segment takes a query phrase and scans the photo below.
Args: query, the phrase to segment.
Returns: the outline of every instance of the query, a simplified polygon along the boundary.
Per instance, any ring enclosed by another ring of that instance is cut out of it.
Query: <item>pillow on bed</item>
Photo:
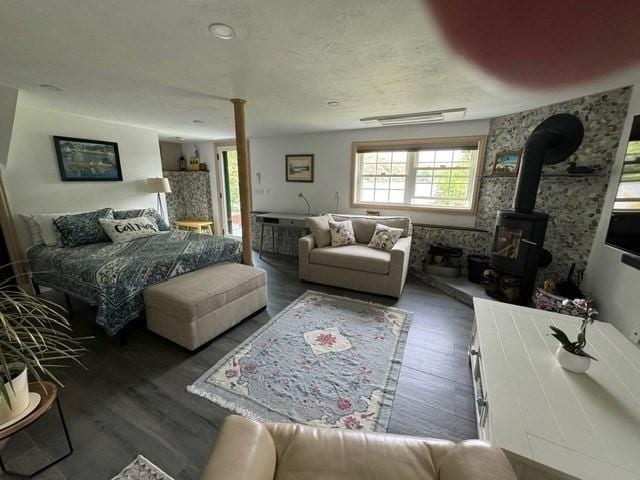
[[[143,209],[120,210],[114,211],[113,219],[126,219],[142,217],[148,217],[154,220],[157,226],[160,231],[166,231],[170,230],[170,227],[159,213],[158,211],[152,208],[147,208]]]
[[[154,220],[146,216],[141,217],[125,219],[100,219],[99,222],[113,243],[123,243],[153,235],[160,234],[158,226]]]
[[[99,221],[100,219],[113,218],[113,209],[109,208],[105,208],[100,210],[78,214],[62,216],[53,220],[53,222],[60,233],[63,248],[64,247],[73,247],[92,243],[107,242],[111,240],[102,227]]]

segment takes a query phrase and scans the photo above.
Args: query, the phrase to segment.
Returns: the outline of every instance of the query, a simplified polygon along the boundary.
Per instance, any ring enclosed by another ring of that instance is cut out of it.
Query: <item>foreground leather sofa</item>
[[[456,444],[448,441],[395,435],[312,427],[293,424],[269,423],[262,424],[233,414],[226,419],[220,431],[212,454],[202,477],[203,480],[458,480],[517,480],[503,451],[478,440],[471,440]]]

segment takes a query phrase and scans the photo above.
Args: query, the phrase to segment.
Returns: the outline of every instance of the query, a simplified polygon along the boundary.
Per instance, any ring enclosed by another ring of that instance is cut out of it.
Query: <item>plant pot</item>
[[[561,346],[559,346],[556,352],[556,358],[559,364],[566,370],[576,373],[583,373],[587,371],[590,366],[591,360],[590,358],[574,354],[568,351]]]
[[[30,400],[28,386],[28,380],[27,369],[25,368],[21,373],[13,378],[10,383],[5,383],[6,389],[11,400],[11,406],[9,406],[4,397],[5,396],[0,395],[0,424],[4,423],[19,415],[27,409]]]

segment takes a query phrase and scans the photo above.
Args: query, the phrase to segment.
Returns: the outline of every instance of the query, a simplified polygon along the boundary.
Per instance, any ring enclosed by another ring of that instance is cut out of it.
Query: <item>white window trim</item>
[[[350,204],[351,208],[359,208],[406,211],[422,211],[471,215],[475,215],[477,211],[481,179],[483,174],[486,143],[486,136],[464,136],[462,137],[445,137],[425,139],[409,139],[353,142],[351,157],[351,181]],[[396,147],[400,150],[405,149],[442,147],[447,148],[466,146],[470,144],[478,144],[477,165],[474,180],[471,185],[473,189],[471,206],[467,208],[453,208],[424,206],[404,204],[376,203],[359,202],[357,197],[360,178],[357,171],[357,153],[359,148],[383,148]]]

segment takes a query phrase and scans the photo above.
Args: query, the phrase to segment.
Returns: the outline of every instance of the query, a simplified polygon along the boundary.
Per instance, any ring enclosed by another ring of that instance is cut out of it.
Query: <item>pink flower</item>
[[[239,373],[237,369],[228,369],[230,370],[226,370],[225,374],[227,378],[231,378],[238,377],[239,375]]]
[[[345,398],[339,397],[337,403],[338,408],[342,410],[347,410],[351,409],[352,405],[351,401],[350,400]]]
[[[257,369],[257,367],[255,363],[248,363],[242,367],[243,372],[246,374],[252,374],[256,373]]]
[[[386,319],[385,318],[384,314],[379,314],[374,317],[374,320],[379,323],[384,323]]]
[[[344,417],[343,422],[346,427],[350,429],[356,429],[360,427],[360,422],[353,416],[349,416],[345,418]]]
[[[336,343],[337,339],[335,335],[328,333],[322,333],[324,334],[319,334],[315,339],[316,342],[320,345],[328,346],[332,346]]]

